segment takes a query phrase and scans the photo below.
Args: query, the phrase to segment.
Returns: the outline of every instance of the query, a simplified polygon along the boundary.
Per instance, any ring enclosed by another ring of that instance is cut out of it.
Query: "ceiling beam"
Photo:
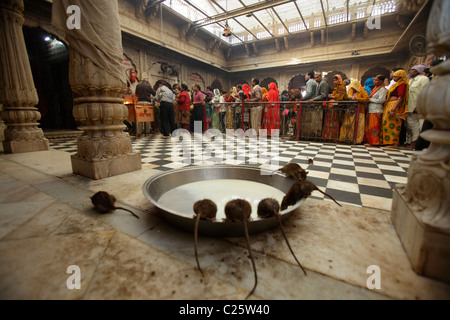
[[[325,26],[328,26],[327,21],[327,20],[323,4],[323,2],[324,1],[320,0],[321,8],[322,6],[322,11],[324,18]]]
[[[271,36],[271,37],[275,37],[274,36],[266,26],[255,16],[257,15],[253,15],[253,16],[258,22]]]
[[[195,21],[193,25],[193,28],[203,27],[204,26],[222,21],[236,17],[248,14],[262,10],[271,8],[280,5],[294,1],[295,0],[274,0],[268,1],[260,2],[220,14]],[[185,1],[190,4],[189,0],[183,0]]]
[[[233,20],[237,23],[250,34],[252,35],[255,40],[259,40],[258,39],[255,34],[253,34],[250,30],[237,20],[238,19],[233,18]],[[218,4],[215,0],[211,0],[214,4],[222,10],[222,11],[227,12],[223,7]],[[242,42],[244,42],[244,41],[235,35],[233,34],[236,37]]]
[[[351,0],[347,0],[346,7],[346,16],[345,21],[348,21],[346,22],[350,21],[349,16],[349,1]]]
[[[278,13],[276,12],[275,8],[271,8],[279,20],[282,24],[286,31],[287,31],[287,32],[289,36],[290,34],[289,30],[285,24],[282,20]]]
[[[308,30],[308,28],[307,24],[306,24],[302,14],[299,7],[298,6],[297,2],[294,1],[294,3],[299,14],[303,22],[305,29]]]
[[[206,16],[208,16],[204,11],[200,9],[196,6],[192,4],[189,0],[183,0],[187,3],[192,7],[201,13]],[[244,41],[238,37],[234,35],[232,36],[234,36],[240,41],[243,43]],[[191,24],[190,31],[192,31],[197,28],[194,28]],[[225,28],[225,26],[219,23],[218,24],[221,28]]]

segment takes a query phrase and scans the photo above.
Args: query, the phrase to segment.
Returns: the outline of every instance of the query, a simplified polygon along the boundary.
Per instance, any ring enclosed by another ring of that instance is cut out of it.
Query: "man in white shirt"
[[[405,124],[406,126],[406,144],[409,145],[407,148],[414,149],[417,140],[419,136],[420,130],[419,116],[415,111],[417,104],[417,99],[422,88],[427,85],[430,81],[428,77],[422,75],[423,72],[427,65],[417,65],[412,67],[409,73],[410,77],[409,83],[408,100],[408,108],[406,120]]]
[[[155,96],[156,101],[160,102],[160,112],[161,132],[163,136],[162,138],[166,139],[171,137],[171,133],[175,130],[174,111],[173,107],[174,95],[172,91],[166,86],[166,82],[163,80],[158,80],[156,84],[156,88],[157,88]]]

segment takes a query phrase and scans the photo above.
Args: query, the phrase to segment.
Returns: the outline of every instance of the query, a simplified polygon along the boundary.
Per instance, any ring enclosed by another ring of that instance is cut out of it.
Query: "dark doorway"
[[[23,26],[23,31],[35,85],[39,98],[39,102],[37,106],[41,114],[40,124],[42,129],[49,130],[76,129],[76,123],[72,113],[73,107],[73,102],[72,93],[69,82],[69,57],[68,50],[65,44],[60,41],[54,36],[39,28],[31,28]]]

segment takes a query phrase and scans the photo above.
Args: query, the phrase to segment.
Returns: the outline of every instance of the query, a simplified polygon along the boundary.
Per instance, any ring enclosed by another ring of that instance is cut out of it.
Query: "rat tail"
[[[198,214],[197,214],[195,223],[194,232],[194,239],[195,257],[198,268],[203,275],[203,270],[201,269],[200,264],[198,258],[197,250],[198,244],[198,229],[200,217],[202,215]]]
[[[245,219],[243,222],[244,226],[244,230],[248,248],[253,268],[255,279],[254,287],[252,289],[245,299],[246,300],[253,294],[256,288],[257,284],[257,275],[256,268],[250,245],[250,243],[247,225],[247,221]]]
[[[326,193],[322,191],[318,188],[316,189],[323,194],[328,197],[332,200],[337,204],[342,207],[342,205],[337,202],[333,197]]]
[[[291,253],[298,264],[304,273],[306,276],[307,274],[305,270],[301,264],[298,260],[294,253],[284,232],[279,214],[276,214],[276,216],[280,226],[280,229],[284,238]]]
[[[138,219],[139,219],[139,216],[138,216],[130,210],[122,207],[116,207],[116,209],[119,209],[124,210],[129,212]]]

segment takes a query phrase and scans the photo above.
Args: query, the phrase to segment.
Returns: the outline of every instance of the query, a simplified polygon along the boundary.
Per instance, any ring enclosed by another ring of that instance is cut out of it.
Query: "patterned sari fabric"
[[[367,113],[368,116],[366,120],[365,133],[365,142],[371,145],[382,145],[382,135],[381,131],[382,123],[382,113]],[[379,86],[374,88],[371,92],[369,99],[373,97],[383,86]]]
[[[335,75],[338,79],[338,84],[334,88],[332,94],[335,98],[331,100],[326,111],[324,122],[323,135],[324,139],[330,142],[338,142],[339,137],[340,121],[340,110],[334,107],[333,101],[343,101],[348,99],[345,84],[344,84],[340,75]]]
[[[211,102],[211,107],[212,111],[211,118],[211,128],[216,129],[221,129],[219,113],[220,105],[221,104],[217,104],[220,102],[220,98],[221,94],[219,89],[214,89],[214,96]]]
[[[357,135],[355,141],[356,144],[362,143],[364,138],[365,116],[365,105],[369,100],[367,92],[363,89],[361,87],[360,83],[356,80],[350,84],[349,89],[349,94],[355,97],[356,101],[360,102],[358,106],[359,108]],[[339,141],[343,142],[354,143],[354,137],[356,121],[356,111],[352,108],[348,108],[345,112],[344,118],[341,125]]]
[[[406,119],[406,113],[408,109],[408,97],[409,81],[406,72],[403,70],[399,70],[393,75],[401,78],[390,88],[387,96],[382,119],[382,137],[384,145],[399,145],[400,137],[399,139],[402,123],[402,121]],[[389,101],[391,97],[404,98],[402,103],[396,108],[394,115],[391,116],[390,113],[397,104],[397,100],[393,101]]]
[[[280,127],[280,103],[274,103],[272,104],[266,104],[265,109],[267,110],[264,114],[262,129],[267,129],[267,135],[271,135],[273,134],[272,130],[279,129]],[[279,92],[275,83],[273,82],[269,84],[269,91],[267,95],[267,101],[272,102],[279,102]]]
[[[365,139],[368,144],[373,145],[381,145],[382,143],[381,127],[382,121],[382,114],[376,113],[369,113],[367,118],[365,130]]]

